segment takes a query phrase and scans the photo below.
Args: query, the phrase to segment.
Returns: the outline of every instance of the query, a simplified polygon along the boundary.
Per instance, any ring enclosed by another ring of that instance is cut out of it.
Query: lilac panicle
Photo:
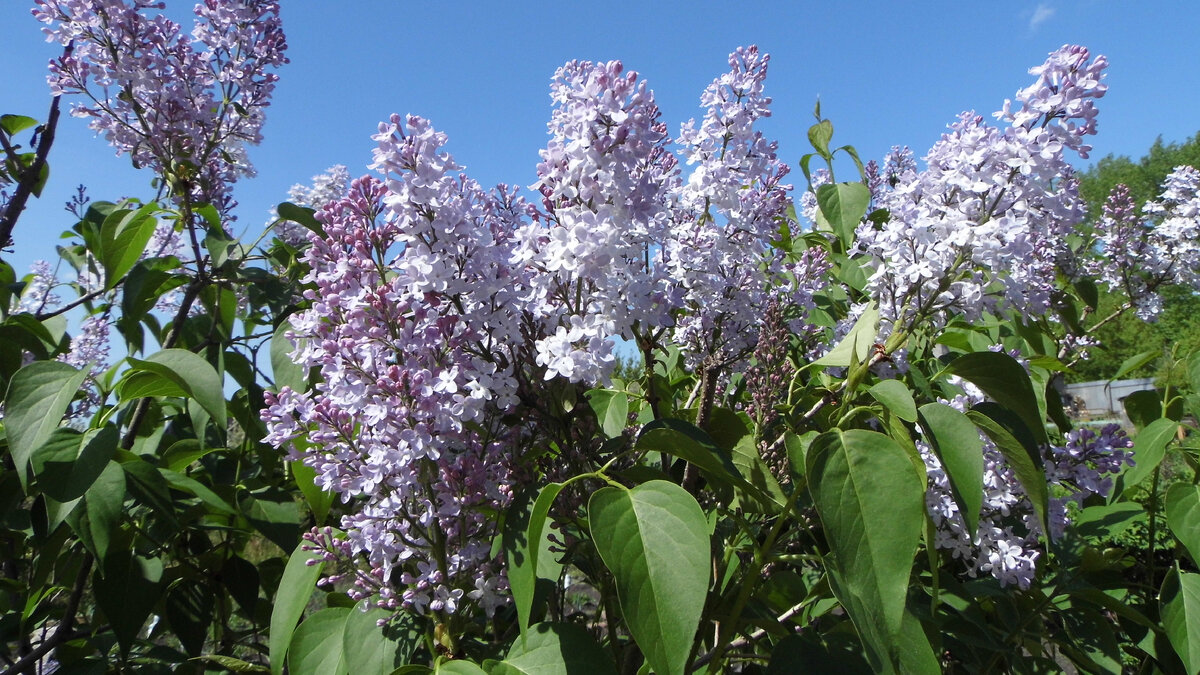
[[[878,201],[891,218],[880,227],[868,222],[859,228],[859,246],[869,257],[873,272],[868,289],[878,302],[882,319],[881,340],[894,330],[906,330],[919,321],[941,326],[952,314],[974,319],[984,311],[1015,311],[1039,316],[1049,309],[1059,270],[1068,266],[1066,236],[1082,221],[1084,211],[1072,170],[1063,155],[1066,148],[1087,156],[1081,138],[1095,132],[1095,100],[1103,95],[1102,72],[1108,62],[1102,56],[1090,61],[1087,49],[1069,46],[1052,53],[1045,63],[1031,71],[1039,81],[1017,93],[1018,106],[1008,101],[996,117],[1010,125],[1005,128],[990,127],[976,113],[963,113],[925,157],[926,169],[921,171],[894,152],[896,169],[885,168]]]
[[[574,60],[556,71],[550,93],[555,106],[548,127],[552,137],[537,168],[539,179],[532,187],[544,197],[534,222],[522,228],[512,262],[532,272],[527,299],[543,327],[536,346],[538,366],[544,366],[546,379],[561,375],[576,383],[606,380],[615,364],[613,349],[617,337],[632,339],[637,325],[658,326],[670,323],[671,291],[661,267],[651,264],[656,248],[661,246],[667,224],[666,193],[677,181],[676,160],[665,147],[669,138],[652,93],[635,72],[626,72],[620,62],[596,63]]]
[[[771,298],[805,309],[828,266],[821,249],[806,251],[798,261],[787,261],[783,252],[771,246],[782,228],[791,228],[785,217],[792,185],[783,182],[790,169],[776,157],[777,144],[754,129],[755,122],[770,115],[770,98],[763,95],[769,57],[752,46],[738,49],[729,56],[730,70],[713,81],[700,98],[707,113],[698,127],[694,120],[684,124],[678,142],[691,173],[673,194],[672,228],[661,255],[680,297],[674,341],[683,348],[693,366],[707,359],[710,366],[726,366],[747,356],[756,344],[763,314]]]
[[[422,118],[394,116],[380,127],[374,166],[384,178],[356,178],[345,197],[327,204],[317,214],[328,236],[312,239],[304,258],[311,268],[310,309],[293,316],[291,325],[297,363],[321,370],[320,385],[303,394],[285,388],[271,397],[264,415],[273,445],[292,444],[299,456],[317,471],[319,484],[358,506],[342,520],[347,555],[365,558],[369,567],[355,574],[356,593],[375,596],[382,607],[452,613],[468,600],[494,610],[505,584],[489,550],[496,523],[480,509],[503,507],[511,497],[511,447],[520,432],[498,422],[515,405],[516,379],[502,365],[514,362],[510,348],[520,337],[515,289],[525,285],[508,263],[513,245],[513,197],[484,193],[441,148],[447,139]]]
[[[190,35],[160,14],[149,16],[145,10],[161,10],[164,4],[145,0],[37,0],[33,14],[44,23],[48,40],[73,47],[69,54],[50,63],[49,83],[53,94],[81,94],[86,101],[76,104],[72,114],[90,119],[92,128],[107,139],[120,154],[129,154],[136,166],[149,166],[171,181],[177,197],[185,190],[193,201],[213,203],[226,212],[232,204],[228,188],[241,175],[254,175],[244,146],[260,142],[263,117],[278,76],[268,71],[286,63],[284,38],[277,3],[269,0],[206,0],[195,6],[196,22]]]

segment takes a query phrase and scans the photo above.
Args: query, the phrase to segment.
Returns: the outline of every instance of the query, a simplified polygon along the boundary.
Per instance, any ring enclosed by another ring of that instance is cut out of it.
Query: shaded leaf
[[[966,523],[968,533],[977,532],[983,500],[983,478],[984,468],[983,445],[977,428],[966,415],[945,404],[939,403],[929,403],[920,408],[921,424],[929,438],[931,447],[941,463],[949,480],[952,494]]]
[[[343,633],[347,617],[352,610],[344,607],[322,609],[309,617],[295,630],[287,656],[289,672],[293,675],[336,675],[348,673],[343,657]]]
[[[832,430],[817,437],[809,448],[806,473],[813,498],[830,546],[829,559],[835,593],[846,608],[868,651],[874,668],[879,671],[898,659],[897,644],[901,631],[910,571],[925,522],[925,480],[916,470],[906,451],[884,434],[863,430]]]
[[[159,599],[161,592],[162,561],[156,558],[145,558],[137,555],[132,551],[122,551],[106,557],[101,570],[93,575],[93,586],[97,603],[109,622],[123,652],[128,652],[135,638]]]
[[[323,567],[324,562],[317,553],[303,550],[303,544],[294,550],[289,558],[275,598],[270,621],[269,646],[269,655],[272,674],[279,675],[282,671],[294,631],[315,589]]]
[[[588,510],[594,545],[614,578],[622,613],[632,635],[653,669],[663,675],[683,674],[699,622],[709,583],[709,541],[707,521],[696,500],[678,485],[665,481],[651,481],[631,490],[608,487],[594,493],[589,502]]]
[[[555,623],[543,623],[531,626],[524,640],[516,641],[505,659],[490,670],[490,675],[556,675],[562,673],[573,675],[616,675],[617,671],[608,652],[600,646],[587,630],[577,624]]]
[[[1200,574],[1181,572],[1173,569],[1168,572],[1159,595],[1161,621],[1165,632],[1173,648],[1185,665],[1189,673],[1200,672]]]

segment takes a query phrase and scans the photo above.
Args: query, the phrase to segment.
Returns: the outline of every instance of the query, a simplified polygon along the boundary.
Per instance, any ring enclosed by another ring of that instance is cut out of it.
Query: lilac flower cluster
[[[334,165],[323,173],[313,176],[311,186],[296,184],[289,189],[288,201],[299,206],[317,209],[346,196],[351,178],[347,167],[343,165]],[[282,241],[292,247],[299,247],[308,243],[309,230],[298,224],[290,221],[279,221],[277,212],[272,207],[269,222],[274,223],[274,234]]]
[[[544,367],[546,380],[560,375],[574,382],[606,381],[615,363],[615,338],[634,339],[635,325],[658,326],[669,324],[675,296],[662,266],[653,264],[668,227],[667,193],[678,184],[675,157],[665,148],[669,138],[651,90],[619,62],[597,63],[573,61],[558,69],[550,86],[554,109],[548,125],[552,140],[542,152],[535,189],[543,195],[542,208],[517,234],[519,243],[512,262],[534,271],[525,299],[546,325],[547,334],[536,342],[537,364]]]
[[[1139,317],[1148,321],[1156,319],[1162,308],[1162,300],[1157,290],[1164,285],[1177,284],[1200,290],[1200,171],[1191,166],[1179,166],[1166,178],[1160,198],[1146,203],[1142,210],[1146,221],[1139,216],[1126,186],[1116,185],[1106,201],[1103,216],[1097,226],[1100,236],[1100,248],[1105,262],[1099,266],[1100,277],[1111,289],[1122,291],[1132,302]]]
[[[38,0],[33,15],[45,24],[48,40],[73,47],[69,55],[51,62],[49,81],[53,94],[80,93],[89,100],[73,107],[73,115],[90,118],[92,128],[106,138],[121,154],[128,153],[136,166],[150,166],[169,181],[177,199],[185,191],[193,202],[212,203],[226,213],[232,205],[228,187],[240,176],[254,174],[244,146],[260,142],[264,112],[278,78],[267,70],[284,64],[286,44],[279,19],[277,3],[270,0],[206,0],[195,7],[197,20],[189,37],[179,25],[160,15],[146,16],[142,10],[162,8],[162,3],[145,0]]]
[[[776,157],[777,144],[766,140],[753,123],[770,115],[770,98],[762,94],[770,58],[752,46],[736,50],[729,58],[730,71],[713,81],[700,100],[708,111],[698,129],[694,120],[684,125],[678,140],[687,163],[696,167],[674,197],[672,233],[663,248],[664,262],[680,296],[674,339],[694,364],[706,359],[713,365],[727,365],[748,355],[757,342],[764,309],[775,296],[788,306],[806,309],[829,267],[823,248],[810,249],[791,261],[772,244],[782,229],[796,226],[784,217],[792,186],[781,182],[790,169]]]
[[[97,380],[109,368],[109,339],[111,323],[107,314],[89,316],[83,321],[79,333],[71,339],[69,351],[61,355],[58,360],[78,369],[86,369],[89,375],[81,387],[84,396],[74,401],[67,415],[68,422],[84,425],[101,403]]]
[[[1095,100],[1106,93],[1102,72],[1107,63],[1102,55],[1090,61],[1086,48],[1066,46],[1052,53],[1044,64],[1030,70],[1039,80],[1016,94],[1016,104],[1008,100],[996,117],[1010,125],[1004,130],[986,125],[982,117],[970,112],[963,113],[925,157],[927,168],[920,172],[897,155],[895,171],[885,171],[886,179],[878,182],[876,199],[891,217],[882,227],[866,222],[858,230],[860,246],[874,271],[867,291],[878,300],[882,318],[881,337],[923,321],[941,326],[952,313],[974,319],[984,311],[1013,310],[1039,316],[1048,309],[1062,257],[1067,255],[1066,236],[1083,219],[1084,211],[1072,170],[1063,155],[1065,148],[1086,156],[1088,149],[1081,138],[1095,132]]]
[[[58,285],[58,281],[49,263],[44,260],[37,260],[32,264],[28,281],[21,294],[14,311],[35,314],[56,307],[60,301],[59,296],[52,291]]]
[[[1036,573],[1036,561],[1040,555],[1039,538],[1043,534],[1030,501],[1011,467],[992,440],[981,432],[984,453],[983,502],[977,531],[970,532],[953,496],[948,477],[939,459],[925,440],[918,440],[917,445],[929,476],[926,506],[937,530],[935,544],[938,548],[950,550],[954,558],[962,560],[972,578],[981,572],[990,574],[1004,584],[1029,589]],[[1084,428],[1067,432],[1065,446],[1043,446],[1043,462],[1047,482],[1058,489],[1050,498],[1047,517],[1051,540],[1061,537],[1069,522],[1067,504],[1079,504],[1090,495],[1106,496],[1112,487],[1112,477],[1126,464],[1132,465],[1132,441],[1117,424],[1109,424],[1098,432]],[[961,412],[985,399],[983,393],[970,383],[953,378],[965,393],[945,402]]]
[[[354,180],[346,197],[325,205],[317,214],[328,236],[313,239],[303,258],[310,265],[310,309],[292,317],[296,362],[321,370],[321,383],[310,393],[283,390],[267,399],[268,442],[304,449],[303,459],[317,470],[320,485],[359,505],[341,524],[348,534],[346,553],[367,559],[370,571],[355,575],[358,595],[377,595],[382,607],[451,613],[479,578],[499,593],[499,566],[489,553],[493,525],[483,509],[502,508],[511,497],[511,446],[521,433],[499,421],[516,403],[517,382],[510,369],[513,345],[520,335],[517,288],[527,286],[508,263],[513,246],[513,213],[522,207],[509,196],[488,195],[471,180],[456,174],[460,167],[441,149],[447,139],[421,117],[393,118],[381,126],[374,161],[386,181],[368,177]],[[469,597],[482,606],[495,608],[496,600],[481,594]]]
[[[343,197],[324,204],[317,215],[327,234],[306,248],[310,308],[290,318],[295,361],[322,374],[313,390],[267,395],[268,442],[291,450],[317,471],[319,484],[356,506],[341,522],[346,538],[313,537],[332,558],[365,561],[350,573],[358,595],[373,596],[384,607],[450,613],[471,602],[490,613],[502,602],[507,586],[499,561],[489,555],[496,522],[486,512],[507,505],[518,468],[515,449],[539,436],[539,382],[559,378],[572,383],[602,381],[612,372],[616,338],[656,341],[675,329],[697,356],[744,357],[755,347],[764,306],[775,297],[777,321],[805,307],[828,264],[820,253],[785,260],[768,245],[780,227],[787,201],[786,168],[775,159],[775,146],[751,128],[770,102],[761,95],[767,57],[748,47],[731,56],[731,72],[714,82],[703,98],[709,113],[700,127],[686,125],[680,141],[695,171],[685,184],[650,89],[619,63],[568,62],[553,78],[550,141],[537,168],[540,205],[528,204],[506,185],[485,193],[443,149],[447,139],[422,118],[393,116],[380,127],[373,166],[384,178],[357,178]],[[677,317],[694,317],[700,324],[676,323]]]

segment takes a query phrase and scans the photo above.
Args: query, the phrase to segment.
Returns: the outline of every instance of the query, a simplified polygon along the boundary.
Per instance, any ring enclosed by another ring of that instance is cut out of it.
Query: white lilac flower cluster
[[[345,196],[348,190],[351,178],[347,167],[343,165],[334,165],[322,173],[312,177],[311,185],[295,184],[289,189],[287,201],[298,206],[318,209]],[[309,230],[297,223],[279,219],[275,208],[271,208],[269,223],[274,223],[274,234],[284,243],[295,248],[305,245],[308,241]]]
[[[1030,501],[1011,467],[993,441],[981,432],[984,454],[983,499],[977,531],[970,532],[953,496],[949,479],[939,459],[926,440],[917,440],[917,447],[926,466],[929,482],[926,497],[926,506],[936,528],[935,547],[951,551],[954,558],[962,560],[969,575],[990,574],[1004,585],[1029,589],[1036,572],[1036,562],[1041,553],[1039,539],[1043,534]],[[1067,504],[1078,504],[1091,495],[1107,496],[1112,487],[1112,477],[1126,464],[1132,465],[1132,441],[1117,424],[1109,424],[1097,432],[1085,427],[1067,432],[1064,446],[1043,446],[1042,460],[1047,483],[1058,488],[1049,499],[1047,518],[1051,541],[1060,538],[1069,523]],[[977,387],[958,378],[951,378],[965,393],[943,402],[962,412],[986,398]]]
[[[1099,266],[1100,277],[1110,288],[1125,293],[1132,303],[1139,317],[1148,321],[1154,321],[1162,310],[1162,300],[1158,291],[1162,285],[1177,284],[1200,290],[1200,171],[1190,166],[1179,166],[1165,179],[1161,196],[1143,206],[1144,221],[1138,214],[1127,187],[1123,185],[1115,186],[1105,203],[1103,217],[1096,226],[1100,236],[1100,247],[1105,263]]]
[[[515,478],[514,449],[533,435],[536,415],[513,415],[532,403],[536,383],[549,379],[595,383],[611,373],[615,340],[663,337],[678,316],[703,315],[704,325],[725,331],[721,342],[704,343],[695,328],[678,327],[696,352],[735,354],[753,349],[768,298],[803,308],[828,264],[817,254],[786,262],[767,245],[780,226],[789,190],[771,144],[752,129],[770,102],[761,93],[767,58],[750,47],[731,56],[732,69],[704,94],[709,113],[698,130],[686,125],[681,143],[696,172],[685,184],[650,89],[618,63],[569,62],[553,78],[550,141],[537,168],[540,206],[527,203],[504,185],[486,194],[442,148],[447,139],[422,118],[394,116],[380,128],[374,166],[384,177],[353,180],[348,194],[317,212],[327,236],[311,238],[307,252],[310,308],[290,318],[297,364],[320,369],[319,383],[310,391],[267,395],[268,440],[316,469],[320,485],[356,505],[341,523],[346,539],[314,534],[311,540],[333,558],[366,560],[350,574],[357,592],[387,607],[450,613],[471,602],[489,612],[502,602],[507,586],[499,561],[489,556],[494,524],[484,513],[507,505]]]
[[[975,113],[965,111],[925,156],[926,169],[922,171],[897,156],[895,169],[878,182],[877,203],[891,215],[883,225],[866,222],[858,229],[859,245],[874,270],[867,291],[878,302],[881,314],[881,340],[895,330],[905,330],[917,322],[942,325],[951,313],[975,319],[981,312],[1011,310],[1040,315],[1048,309],[1060,259],[1067,254],[1066,236],[1085,216],[1073,173],[1063,154],[1066,148],[1088,156],[1082,138],[1095,132],[1095,100],[1106,93],[1102,72],[1108,63],[1102,55],[1091,61],[1085,48],[1066,46],[1052,53],[1044,64],[1029,71],[1039,78],[994,116],[1009,125],[1003,129],[989,126]]]
[[[278,77],[267,70],[284,64],[286,46],[277,3],[269,0],[207,0],[196,5],[197,20],[189,37],[179,25],[159,15],[148,17],[142,10],[163,8],[161,3],[148,0],[38,0],[33,14],[45,24],[48,40],[72,46],[62,58],[51,62],[49,82],[53,93],[83,93],[91,102],[74,105],[73,115],[90,118],[92,128],[107,139],[120,153],[129,153],[136,166],[153,166],[158,174],[178,182],[172,189],[189,191],[194,202],[214,204],[226,214],[233,204],[228,187],[242,175],[254,175],[244,146],[260,142],[264,113]]]

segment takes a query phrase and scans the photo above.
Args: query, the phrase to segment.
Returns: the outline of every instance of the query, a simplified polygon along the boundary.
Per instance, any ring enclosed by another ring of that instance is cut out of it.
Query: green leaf
[[[11,379],[5,401],[4,427],[7,434],[9,450],[23,489],[27,487],[30,458],[60,425],[68,406],[80,389],[88,373],[57,361],[37,361],[18,370]]]
[[[116,426],[109,425],[101,429],[83,433],[64,427],[54,430],[49,440],[32,455],[31,466],[40,487],[46,495],[60,502],[70,502],[83,496],[111,459],[118,447],[119,435]]]
[[[293,551],[289,558],[279,585],[271,615],[269,639],[269,658],[273,675],[280,675],[297,624],[316,587],[324,563],[319,554],[304,550],[302,544]],[[309,561],[317,561],[309,566]]]
[[[631,490],[609,487],[595,492],[589,501],[588,512],[595,547],[614,578],[622,613],[630,632],[653,669],[661,675],[682,675],[698,627],[709,583],[709,541],[707,521],[699,505],[691,495],[678,485],[665,481],[651,481]]]
[[[213,614],[214,600],[212,590],[207,584],[189,579],[182,579],[167,592],[164,607],[164,615],[174,634],[180,641],[189,656],[198,656],[203,649]]]
[[[779,513],[788,501],[777,480],[761,457],[753,434],[747,434],[735,445],[731,453],[733,462],[743,479],[736,482],[735,489],[742,488],[746,483],[754,489],[747,491],[739,491],[738,505],[747,512],[772,514]]]
[[[832,156],[828,147],[833,135],[833,124],[828,120],[820,120],[819,122],[811,126],[808,131],[808,138],[812,146],[822,158],[828,159]]]
[[[818,187],[816,191],[817,200],[820,211],[842,243],[846,245],[853,241],[855,231],[865,215],[871,199],[870,190],[862,182],[845,182],[834,184],[825,184]]]
[[[163,454],[162,463],[165,468],[172,471],[179,472],[186,470],[193,462],[206,455],[213,452],[219,448],[205,448],[198,439],[183,439],[172,444]]]
[[[198,481],[182,474],[166,469],[158,469],[160,474],[171,488],[190,494],[200,499],[201,503],[209,507],[212,512],[224,515],[234,516],[238,513],[231,505],[206,486]]]
[[[965,521],[969,533],[977,532],[983,497],[983,479],[984,467],[983,448],[978,429],[966,415],[945,404],[939,403],[929,403],[920,408],[921,424],[929,438],[931,447],[945,470],[950,483],[952,494]]]
[[[437,666],[436,673],[445,673],[451,675],[488,675],[488,673],[476,664],[470,661],[459,659],[441,663]]]
[[[1041,464],[1038,446],[1026,426],[1013,412],[994,403],[982,403],[967,412],[967,417],[993,441],[1013,471],[1032,504],[1042,532],[1046,532],[1049,493],[1044,471]]]
[[[109,461],[101,473],[89,488],[85,496],[86,530],[76,533],[92,542],[93,552],[100,561],[107,560],[110,539],[120,524],[126,492],[126,479],[124,471],[116,461]]]
[[[541,623],[530,627],[525,639],[516,641],[504,661],[491,669],[490,675],[557,675],[563,673],[574,675],[616,675],[617,671],[608,652],[599,645],[589,632],[580,625],[561,623]]]
[[[143,360],[128,358],[131,373],[150,373],[158,376],[157,383],[165,387],[170,384],[176,387],[171,393],[154,394],[194,398],[216,421],[222,434],[227,426],[227,415],[221,378],[211,364],[198,355],[183,349],[164,349]],[[149,394],[128,395],[119,383],[117,390],[123,399],[135,398]]]
[[[1176,483],[1168,489],[1166,497],[1166,512],[1167,522],[1173,533],[1186,548],[1193,561],[1200,561],[1200,486],[1186,483]]]
[[[290,355],[294,348],[292,342],[284,334],[291,329],[290,323],[285,321],[275,330],[270,342],[270,359],[275,391],[279,391],[284,387],[288,387],[294,391],[301,392],[307,388],[307,374],[306,369],[296,363]]]
[[[738,481],[741,477],[739,471],[733,462],[731,454],[717,445],[710,436],[698,427],[686,421],[674,419],[661,419],[650,422],[644,426],[635,444],[637,450],[645,452],[660,452],[679,457],[696,466],[710,483],[729,484]]]
[[[394,623],[381,627],[378,622],[392,618],[392,613],[377,608],[369,609],[368,600],[359,602],[346,617],[342,649],[347,672],[356,675],[387,675],[397,667],[407,662],[423,637],[408,614],[400,614],[403,627]]]
[[[95,251],[97,258],[104,270],[106,290],[113,289],[140,259],[157,226],[156,212],[160,209],[156,203],[149,203],[136,210],[121,209],[111,212],[101,225],[99,250]]]
[[[315,217],[316,211],[311,208],[298,206],[289,202],[282,202],[277,207],[277,213],[281,219],[298,223],[306,228],[322,237],[326,236],[323,227]]]
[[[1134,525],[1145,520],[1145,509],[1137,502],[1118,502],[1120,503],[1094,505],[1084,508],[1074,522],[1072,529],[1078,536],[1093,540],[1106,541],[1119,536]]]
[[[1200,574],[1182,572],[1172,569],[1168,573],[1161,589],[1159,599],[1162,624],[1169,641],[1190,673],[1200,672]]]
[[[878,307],[874,304],[870,304],[863,312],[849,332],[830,352],[810,363],[809,366],[848,367],[853,364],[858,364],[865,360],[870,352],[878,329],[879,314]]]
[[[157,558],[144,558],[131,551],[121,551],[107,557],[102,567],[93,577],[93,586],[97,603],[109,622],[123,652],[127,653],[150,613],[158,602],[161,593],[162,561]]]
[[[38,125],[37,119],[25,116],[10,114],[0,115],[0,128],[10,136],[14,135],[20,132]]]
[[[979,387],[989,398],[1016,413],[1027,426],[1038,443],[1048,443],[1043,419],[1041,415],[1031,380],[1020,363],[1006,353],[981,351],[962,355],[953,361],[941,372],[945,375],[955,374]]]
[[[1162,351],[1157,349],[1137,354],[1125,359],[1114,375],[1108,380],[1111,382],[1122,378],[1129,374],[1149,365],[1162,356]]]
[[[295,631],[287,657],[289,672],[294,675],[336,675],[348,673],[343,657],[343,634],[347,618],[352,609],[343,607],[320,610],[306,619]]]
[[[898,380],[883,380],[869,388],[868,393],[899,418],[910,423],[917,423],[917,409],[911,393],[906,385]]]
[[[240,673],[270,673],[269,669],[260,665],[249,663],[233,657],[215,654],[198,656],[189,660],[194,661],[207,662],[221,667],[231,672]]]
[[[877,672],[898,659],[897,642],[901,632],[910,573],[925,522],[925,478],[918,474],[906,451],[890,438],[879,433],[863,430],[832,430],[817,437],[808,450],[806,471],[812,496],[830,547],[829,559],[835,593],[846,608],[866,647]]]
[[[544,602],[554,588],[561,573],[562,565],[549,550],[550,523],[547,516],[555,498],[563,488],[562,483],[549,483],[539,491],[535,500],[530,504],[531,491],[524,491],[517,497],[507,513],[502,537],[510,587],[518,615],[518,626],[522,636],[526,636],[526,629],[530,625],[533,609],[539,601]]]
[[[293,461],[288,464],[292,472],[293,477],[314,516],[314,520],[317,525],[323,524],[333,503],[335,497],[333,493],[323,490],[315,483],[316,471],[301,461]]]
[[[622,435],[628,423],[629,402],[627,393],[623,391],[616,391],[609,389],[591,389],[586,395],[604,433],[610,438],[615,438]]]
[[[1133,439],[1132,456],[1134,464],[1117,477],[1111,502],[1115,500],[1150,476],[1163,460],[1168,446],[1175,437],[1179,426],[1177,422],[1164,418],[1159,418],[1139,431]]]

